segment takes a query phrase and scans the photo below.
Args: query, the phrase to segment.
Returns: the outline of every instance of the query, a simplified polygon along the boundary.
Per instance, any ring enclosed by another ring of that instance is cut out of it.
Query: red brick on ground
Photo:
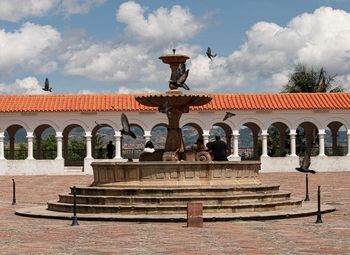
[[[187,206],[187,227],[197,227],[202,228],[203,226],[203,204],[201,203],[188,203]]]
[[[69,191],[69,187],[75,185],[88,185],[93,181],[93,176],[0,176],[0,254],[146,254],[251,254],[281,254],[285,255],[292,254],[312,255],[319,254],[350,254],[350,172],[341,172],[337,173],[327,172],[309,176],[309,192],[311,201],[317,201],[317,185],[321,185],[322,197],[322,203],[331,204],[338,208],[335,212],[322,215],[323,224],[315,224],[316,216],[283,220],[257,221],[210,222],[204,224],[203,228],[186,228],[186,223],[148,223],[144,224],[136,223],[108,222],[79,221],[80,226],[70,227],[71,220],[58,220],[22,217],[14,215],[14,209],[44,204],[49,200],[57,200],[59,193],[65,193]],[[305,174],[297,173],[268,173],[260,174],[260,178],[264,184],[281,184],[281,190],[292,192],[294,197],[305,198]],[[17,205],[12,207],[12,178],[16,179]]]

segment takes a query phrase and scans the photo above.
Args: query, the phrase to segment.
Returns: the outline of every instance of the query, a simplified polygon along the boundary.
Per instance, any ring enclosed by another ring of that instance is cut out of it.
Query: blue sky
[[[169,69],[157,59],[161,54],[170,53],[172,48],[191,57],[188,66],[190,73],[187,82],[193,92],[246,93],[275,93],[281,90],[296,63],[303,63],[316,68],[324,66],[330,74],[337,74],[337,83],[342,84],[348,92],[350,85],[350,1],[293,0],[287,1],[272,0],[238,1],[232,0],[148,1],[78,0],[0,0],[0,93],[20,94],[47,93],[40,89],[47,76],[55,94],[77,93],[129,93],[160,92],[168,89]],[[204,55],[208,45],[219,55],[212,62]]]

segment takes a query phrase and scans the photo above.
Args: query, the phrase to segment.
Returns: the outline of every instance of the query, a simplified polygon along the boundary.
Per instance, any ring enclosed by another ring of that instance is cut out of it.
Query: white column
[[[296,153],[296,134],[297,134],[295,129],[291,129],[290,132],[290,156],[297,156]]]
[[[350,156],[350,130],[347,130],[347,141],[348,149],[347,156]]]
[[[232,153],[228,158],[229,161],[240,161],[241,159],[241,157],[239,155],[239,145],[238,147],[239,141],[239,130],[233,130],[232,132],[233,144],[233,148]]]
[[[121,154],[121,145],[122,147],[121,140],[122,136],[120,131],[115,131],[114,140],[115,138],[115,146],[116,150],[114,159],[122,159]]]
[[[210,131],[208,130],[203,130],[203,135],[202,133],[203,141],[204,145],[206,146],[209,141],[209,138],[210,134],[209,136]]]
[[[144,131],[144,136],[145,142],[152,140],[151,139],[151,131]]]
[[[28,132],[27,135],[27,143],[28,155],[27,159],[34,159],[33,156],[33,139],[34,137],[32,132]]]
[[[62,154],[62,141],[63,137],[61,132],[57,132],[56,135],[57,151],[57,155],[56,159],[63,159]]]
[[[319,134],[319,155],[317,156],[325,156],[325,140],[324,142],[325,130],[323,129],[319,129],[318,136]]]
[[[5,159],[4,152],[4,132],[0,132],[0,159]]]
[[[260,156],[264,157],[268,157],[267,150],[267,143],[268,131],[266,130],[262,130],[261,137],[262,135],[262,155]]]
[[[86,159],[92,159],[92,146],[91,142],[92,138],[91,132],[86,132],[85,136],[86,140]]]

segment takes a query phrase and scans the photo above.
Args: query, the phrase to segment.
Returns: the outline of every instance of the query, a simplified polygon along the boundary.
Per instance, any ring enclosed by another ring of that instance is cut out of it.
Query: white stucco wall
[[[350,125],[350,115],[348,110],[324,110],[320,111],[306,110],[273,111],[257,110],[231,110],[237,115],[224,122],[222,120],[226,111],[191,111],[187,114],[183,114],[179,124],[182,126],[189,123],[194,123],[201,127],[204,132],[208,132],[214,124],[223,123],[229,125],[233,133],[237,133],[242,125],[248,122],[252,122],[258,125],[262,131],[266,131],[273,122],[281,122],[287,125],[290,130],[294,130],[303,122],[308,121],[314,123],[319,130],[324,130],[330,122],[337,121],[341,122],[347,129]],[[59,134],[63,133],[64,128],[71,124],[77,124],[81,126],[87,134],[90,134],[96,125],[95,121],[100,124],[107,124],[117,131],[121,129],[120,117],[122,112],[100,112],[82,113],[78,112],[52,113],[44,112],[46,113],[0,113],[0,131],[2,135],[9,126],[16,124],[20,125],[26,129],[27,133],[33,133],[36,127],[43,124],[48,124]],[[0,175],[31,175],[40,174],[57,175],[66,174],[63,159],[49,160],[12,160],[0,159]],[[328,157],[312,157],[311,167],[317,171],[350,171],[350,156],[336,157],[330,156]],[[142,127],[146,131],[151,131],[153,127],[160,123],[167,123],[166,115],[155,111],[153,112],[142,112],[132,111],[126,113],[131,124],[136,124]],[[262,157],[262,172],[285,171],[295,171],[294,169],[299,163],[298,157]],[[92,169],[90,165],[93,159],[84,159],[83,174],[92,174]]]

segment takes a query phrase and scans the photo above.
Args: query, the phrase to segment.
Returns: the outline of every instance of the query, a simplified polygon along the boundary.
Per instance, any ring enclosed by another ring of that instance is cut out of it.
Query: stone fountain
[[[298,217],[316,214],[316,206],[313,202],[303,203],[302,199],[292,198],[290,193],[279,191],[279,185],[262,185],[258,179],[260,161],[224,162],[202,161],[187,161],[174,157],[172,161],[162,161],[164,154],[159,161],[129,162],[105,161],[95,161],[91,164],[93,168],[94,180],[90,186],[76,186],[77,213],[80,220],[151,221],[186,221],[187,203],[203,203],[203,219],[207,221],[228,220],[261,220],[281,218]],[[191,106],[199,106],[208,104],[212,99],[209,95],[184,93],[176,89],[172,89],[161,94],[146,94],[135,98],[142,105],[156,107],[168,117],[168,130],[164,153],[184,153],[185,149],[179,122],[182,114],[189,112]],[[16,215],[53,218],[71,219],[73,204],[73,194],[72,189],[70,193],[59,194],[59,201],[49,201],[47,207],[40,207],[22,208],[16,210]],[[186,62],[189,57],[177,54],[173,54],[159,57],[163,62],[170,65],[171,71],[171,80],[175,79],[176,71],[179,65]],[[329,212],[336,209],[328,205],[322,205],[322,212]]]

